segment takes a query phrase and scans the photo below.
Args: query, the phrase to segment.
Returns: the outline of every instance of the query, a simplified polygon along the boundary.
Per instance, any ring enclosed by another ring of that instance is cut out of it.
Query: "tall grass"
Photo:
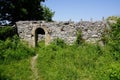
[[[0,80],[34,80],[33,72],[32,72],[30,63],[30,59],[22,59],[18,61],[14,61],[13,63],[13,61],[6,64],[0,64]]]
[[[34,55],[35,55],[34,50],[34,48],[29,48],[27,44],[25,42],[21,42],[19,38],[16,36],[12,37],[14,38],[8,38],[4,41],[0,40],[0,80],[33,80],[32,71],[31,72],[30,57]]]
[[[48,46],[46,47],[42,46],[44,45],[39,45],[44,47],[38,47],[39,58],[38,56],[38,65],[37,65],[39,70],[39,74],[43,79],[44,80],[114,80],[119,80],[119,73],[120,69],[117,69],[117,68],[118,64],[120,67],[119,60],[116,61],[113,56],[110,50],[111,49],[110,47],[106,45],[103,47],[100,46],[95,44],[90,44],[82,43],[84,44],[77,46],[79,45],[67,45],[63,42],[59,40],[60,41],[57,40]],[[114,76],[115,78],[110,78],[112,77],[110,76]],[[59,41],[61,42],[59,44]],[[117,71],[112,71],[115,70]],[[116,64],[117,66],[115,66]],[[117,74],[117,78],[116,76]]]
[[[4,41],[0,40],[0,60],[5,60],[3,61],[8,60],[8,61],[11,60],[18,60],[23,59],[27,57],[31,56],[35,54],[34,51],[34,49],[30,48],[28,48],[28,47],[25,43],[21,42],[19,38],[16,36],[12,37],[14,38],[8,38]]]

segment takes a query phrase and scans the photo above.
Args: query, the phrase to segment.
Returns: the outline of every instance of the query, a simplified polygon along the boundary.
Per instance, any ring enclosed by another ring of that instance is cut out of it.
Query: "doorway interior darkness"
[[[37,43],[40,41],[45,40],[45,33],[44,29],[40,28],[37,28],[35,31],[35,46],[37,46]]]

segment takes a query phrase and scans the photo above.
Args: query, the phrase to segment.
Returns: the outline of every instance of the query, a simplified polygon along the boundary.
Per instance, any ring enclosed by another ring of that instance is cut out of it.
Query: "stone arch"
[[[33,40],[33,43],[32,43],[33,47],[36,47],[37,46],[37,42],[40,41],[40,39],[42,40],[43,39],[45,40],[45,43],[46,45],[49,44],[51,38],[50,37],[49,31],[46,26],[43,25],[34,26],[32,30],[32,40]],[[41,37],[41,38],[40,38]]]
[[[45,40],[45,32],[43,28],[38,27],[35,31],[35,46],[37,46],[37,43],[40,41]]]

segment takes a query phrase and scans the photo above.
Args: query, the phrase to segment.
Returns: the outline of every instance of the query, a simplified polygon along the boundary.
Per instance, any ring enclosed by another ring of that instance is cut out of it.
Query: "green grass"
[[[0,67],[0,72],[1,70],[0,75],[0,79],[3,80],[33,80],[33,78],[34,78],[31,70],[30,59],[22,59],[22,60],[11,62],[8,63],[10,64],[1,64]]]
[[[71,45],[64,45],[64,47],[58,44],[50,44],[49,46],[45,47],[41,44],[42,47],[38,48],[39,52],[38,63],[39,74],[43,79],[44,80],[119,80],[120,74],[120,67],[118,70],[117,67],[112,67],[115,65],[120,66],[119,62],[120,62],[119,60],[115,60],[110,50],[109,46],[100,47],[100,46],[92,44],[82,44],[81,46]],[[113,78],[111,78],[111,75],[115,77]],[[113,73],[113,70],[117,70],[115,71]]]
[[[30,56],[35,55],[34,50],[33,48],[29,48],[27,44],[25,42],[21,42],[17,36],[15,36],[11,39],[12,38],[9,38],[4,41],[0,40],[0,60],[6,61],[9,60],[7,61],[20,60],[26,58],[28,58]]]
[[[9,38],[4,41],[0,40],[0,80],[33,80],[33,72],[31,70],[30,60],[33,55],[35,55],[34,48],[29,48],[27,44],[25,42],[21,42],[17,36],[12,37],[14,38]]]
[[[119,69],[120,63],[120,59],[118,55],[119,54],[118,51],[113,50],[111,46],[107,45],[106,45],[102,47],[97,45],[98,44],[91,44],[83,43],[79,45],[73,44],[75,45],[69,45],[65,44],[62,40],[58,39],[59,40],[56,40],[49,45],[47,46],[45,46],[44,41],[40,42],[37,48],[35,49],[36,51],[39,55],[37,59],[38,76],[40,77],[40,80],[120,80],[120,67]],[[0,50],[1,48],[0,57],[0,79],[3,80],[31,80],[35,79],[32,72],[30,62],[32,56],[35,55],[34,49],[28,47],[25,43],[20,43],[22,42],[15,38],[13,39],[8,39],[5,41],[0,41],[1,42],[0,45],[1,45]]]

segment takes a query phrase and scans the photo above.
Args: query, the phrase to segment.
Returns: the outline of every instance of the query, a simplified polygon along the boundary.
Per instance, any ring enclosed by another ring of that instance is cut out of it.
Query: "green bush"
[[[24,43],[21,42],[17,36],[15,36],[11,39],[12,38],[9,38],[4,41],[0,41],[0,60],[18,60],[31,56],[35,54],[34,51],[35,50],[31,48],[27,48],[29,47]]]
[[[85,42],[83,38],[82,40],[82,32],[83,31],[79,30],[77,32],[77,38],[75,42],[75,45],[80,45],[84,43]]]
[[[58,38],[54,39],[54,41],[50,44],[57,46],[62,47],[60,48],[65,48],[66,45],[68,45],[64,42],[65,41],[59,38]]]
[[[13,37],[16,33],[16,29],[10,26],[5,26],[7,27],[0,27],[0,40],[4,40],[8,38],[9,37]]]
[[[105,34],[103,34],[103,38],[102,39],[105,45],[109,46],[111,52],[111,56],[112,55],[114,59],[119,60],[120,58],[119,59],[120,55],[120,18],[117,18],[116,22],[117,20],[117,22],[110,25],[111,29],[112,30],[110,30]]]

